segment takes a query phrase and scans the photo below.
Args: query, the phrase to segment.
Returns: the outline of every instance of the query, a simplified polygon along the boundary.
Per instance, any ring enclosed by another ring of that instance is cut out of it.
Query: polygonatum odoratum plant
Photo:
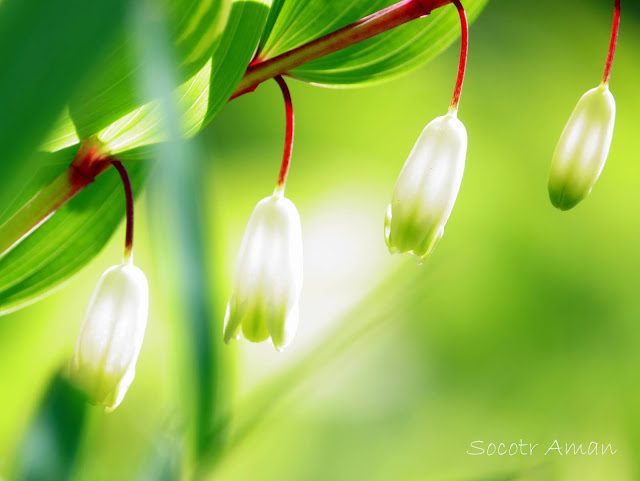
[[[5,0],[0,3],[0,92],[14,92],[9,86],[20,84],[20,94],[4,95],[0,117],[0,150],[7,161],[0,162],[0,177],[15,179],[0,192],[0,314],[9,313],[35,302],[59,288],[102,250],[124,217],[127,226],[123,262],[107,269],[97,282],[79,330],[75,352],[62,377],[90,401],[110,411],[119,406],[132,384],[154,294],[150,293],[142,266],[133,264],[134,200],[146,184],[156,181],[148,208],[164,214],[178,226],[158,242],[167,245],[166,261],[177,271],[178,296],[186,317],[207,294],[192,266],[198,264],[182,234],[199,229],[198,208],[185,200],[195,174],[187,159],[176,159],[223,108],[237,97],[249,95],[267,81],[277,83],[284,99],[284,152],[273,192],[255,192],[238,256],[236,272],[226,310],[215,314],[225,326],[204,322],[185,323],[198,389],[195,458],[211,447],[215,420],[210,410],[215,340],[269,341],[279,351],[293,342],[301,320],[298,307],[304,280],[303,224],[294,199],[284,195],[294,154],[294,104],[288,83],[301,82],[323,87],[356,87],[393,78],[429,60],[454,43],[460,52],[457,74],[451,72],[452,97],[447,110],[448,92],[442,92],[442,112],[425,112],[425,126],[400,171],[386,211],[380,213],[381,238],[370,242],[385,242],[391,253],[411,253],[429,270],[428,258],[442,238],[462,184],[468,145],[475,137],[463,124],[464,108],[459,114],[468,56],[474,54],[468,26],[479,14],[487,0],[403,0],[399,2],[364,0],[151,0],[37,1]],[[614,19],[604,73],[599,85],[582,96],[562,133],[552,160],[548,189],[552,205],[563,210],[572,208],[589,194],[604,166],[613,137],[615,103],[609,88],[620,17],[620,0],[611,1]],[[38,38],[52,53],[44,58],[30,38]]]

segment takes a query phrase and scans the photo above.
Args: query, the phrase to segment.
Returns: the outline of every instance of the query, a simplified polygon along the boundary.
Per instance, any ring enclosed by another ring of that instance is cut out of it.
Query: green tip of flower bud
[[[224,339],[227,343],[233,338],[243,337],[252,342],[262,342],[270,338],[275,348],[280,351],[289,344],[294,337],[298,322],[298,301],[302,285],[302,237],[299,215],[293,203],[282,195],[274,195],[260,201],[255,208],[249,220],[241,245],[234,289],[227,306],[225,318]]]
[[[91,299],[77,340],[75,355],[71,365],[71,378],[89,397],[92,403],[104,405],[107,412],[113,411],[122,401],[135,376],[135,367],[142,343],[147,322],[148,306],[148,284],[143,272],[131,263],[111,267],[101,277]]]
[[[548,185],[549,197],[553,206],[564,211],[571,209],[589,195],[605,164],[610,149],[615,120],[615,100],[606,85],[601,85],[584,94],[578,102],[563,131],[553,156]]]
[[[387,209],[384,230],[386,243],[391,253],[405,252],[416,255],[420,264],[431,254],[444,233],[444,228],[453,208],[461,184],[464,168],[467,144],[466,130],[453,111],[446,115],[435,119],[425,127],[409,156],[397,180],[392,199]]]
[[[392,238],[391,228],[392,218],[392,208],[390,203],[385,218],[385,241],[390,253],[393,254],[400,252],[406,252],[416,256],[418,259],[418,265],[422,265],[433,251],[444,233],[444,226],[435,225],[436,229],[431,229],[427,235],[425,236],[423,231],[410,224],[407,225],[405,231],[400,233],[400,238],[405,244],[400,244]],[[418,244],[415,248],[409,247]],[[395,244],[399,244],[398,248]]]
[[[554,207],[562,211],[567,211],[571,209],[581,202],[591,191],[591,189],[583,195],[579,194],[577,195],[572,193],[568,194],[565,189],[554,186],[550,183],[548,187],[549,199]]]

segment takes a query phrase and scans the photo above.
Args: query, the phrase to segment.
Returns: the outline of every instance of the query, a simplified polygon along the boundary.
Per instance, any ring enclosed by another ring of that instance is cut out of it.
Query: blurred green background
[[[424,125],[446,112],[457,67],[458,43],[435,60],[399,79],[363,89],[324,89],[290,81],[298,125],[287,195],[300,209],[305,245],[305,276],[298,338],[284,354],[267,345],[238,344],[222,348],[231,397],[230,447],[207,467],[205,477],[228,480],[436,480],[440,481],[534,479],[580,481],[640,479],[640,295],[640,156],[637,146],[640,104],[640,20],[637,5],[624,11],[611,85],[618,109],[613,145],[606,167],[591,196],[567,214],[551,208],[545,185],[554,145],[579,96],[599,83],[610,32],[611,1],[491,1],[471,28],[469,67],[459,114],[469,133],[469,150],[462,188],[444,237],[432,257],[420,268],[410,258],[388,255],[382,233],[383,217],[397,174]],[[174,324],[181,322],[157,299],[167,274],[154,269],[154,235],[147,222],[152,203],[143,195],[137,203],[136,262],[150,278],[151,300],[149,323],[134,382],[122,406],[110,416],[91,406],[75,472],[76,480],[132,480],[177,440],[176,401],[185,391]],[[195,142],[206,166],[206,187],[199,208],[207,223],[208,270],[212,275],[212,302],[220,318],[232,284],[236,257],[246,221],[256,202],[271,193],[279,167],[284,129],[282,100],[275,82],[268,82],[253,93],[232,101]],[[0,320],[0,473],[7,475],[51,377],[71,356],[87,302],[100,273],[120,259],[123,225],[107,248],[84,270],[56,294]],[[535,456],[471,456],[465,453],[473,441],[540,443]],[[618,452],[612,456],[542,455],[555,438],[561,443],[611,443]],[[222,333],[215,331],[213,343],[222,344]]]

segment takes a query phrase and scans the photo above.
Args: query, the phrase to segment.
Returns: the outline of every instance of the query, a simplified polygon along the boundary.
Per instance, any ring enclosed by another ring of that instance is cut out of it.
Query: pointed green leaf
[[[231,96],[255,53],[270,12],[271,0],[235,0],[233,4],[231,14],[220,45],[214,58],[215,66],[212,71],[210,83],[210,96],[206,122],[210,121],[220,110]]]
[[[269,14],[263,33],[260,50],[262,50],[264,43],[268,39],[277,19],[284,4],[284,0],[273,0],[272,3]]]
[[[137,76],[144,67],[137,56],[130,24],[128,29],[123,29],[118,38],[113,42],[103,61],[92,71],[91,76],[75,96],[70,106],[70,112],[81,138],[90,136],[138,108],[152,99],[137,88]],[[231,0],[166,0],[157,7],[158,15],[166,16],[169,23],[170,36],[175,48],[177,76],[179,82],[185,82],[196,75],[210,59],[219,43],[230,12]]]
[[[82,81],[87,71],[91,70],[98,60],[98,53],[111,41],[122,26],[127,0],[4,0],[0,5],[0,63],[2,70],[0,77],[0,151],[4,157],[0,165],[0,179],[12,179],[0,189],[0,209],[4,208],[30,176],[32,167],[25,160],[30,153],[35,151],[43,140],[48,128],[61,113],[65,104]]]
[[[305,81],[327,86],[355,86],[387,79],[401,74],[436,56],[454,41],[460,34],[460,22],[456,9],[452,5],[436,9],[429,16],[412,21],[407,24],[327,56],[308,63],[292,70],[291,75]],[[365,16],[394,3],[393,1],[339,0],[328,2],[321,0],[290,0],[285,2],[261,51],[261,58],[270,58],[343,27]],[[471,21],[476,17],[487,0],[465,0],[464,5]]]
[[[177,88],[175,94],[175,100],[181,116],[182,137],[188,138],[199,132],[220,110],[224,106],[242,77],[256,49],[269,12],[270,0],[234,0],[229,18],[215,54],[195,75]],[[148,103],[128,113],[97,133],[97,137],[103,142],[110,153],[119,155],[124,159],[148,157],[149,150],[139,148],[166,141],[158,100]],[[65,137],[52,135],[51,145],[63,143]],[[133,157],[131,149],[138,149]],[[63,131],[61,126],[57,131]]]

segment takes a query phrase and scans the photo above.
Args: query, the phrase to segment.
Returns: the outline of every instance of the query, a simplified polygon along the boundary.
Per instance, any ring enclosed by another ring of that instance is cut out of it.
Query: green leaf
[[[356,86],[383,80],[399,75],[434,57],[450,45],[460,35],[460,24],[457,11],[453,5],[435,9],[431,15],[412,21],[407,24],[327,56],[308,63],[292,70],[290,75],[305,81],[327,86]],[[396,2],[385,0],[372,2],[367,0],[335,0],[331,2],[320,0],[291,0],[285,2],[261,51],[261,58],[270,58],[336,30]],[[487,0],[466,0],[464,4],[471,21],[476,17]]]
[[[234,0],[230,16],[215,54],[195,75],[177,88],[174,96],[181,119],[182,136],[188,138],[199,132],[220,110],[226,103],[245,71],[256,49],[269,12],[269,0]],[[97,136],[105,145],[108,151],[125,159],[137,159],[149,157],[149,150],[140,148],[166,140],[159,101],[155,100],[130,112],[99,132]],[[59,134],[50,143],[63,141]],[[130,151],[138,148],[134,155]]]
[[[131,158],[142,158],[149,156],[149,150],[140,148],[153,144],[166,141],[162,112],[159,102],[156,100],[141,107],[126,115],[98,133],[97,137],[105,144],[105,148],[112,154],[126,159]],[[211,60],[200,72],[176,89],[175,94],[175,99],[182,116],[182,129],[184,137],[190,137],[199,131],[203,124],[207,110],[209,94],[209,81],[211,69]],[[135,157],[129,151],[137,149]]]
[[[263,33],[260,50],[264,49],[263,48],[264,42],[268,39],[283,6],[286,0],[273,0],[269,14]]]
[[[220,45],[214,58],[215,66],[211,73],[209,106],[205,123],[211,120],[221,109],[226,103],[238,84],[257,49],[260,39],[270,13],[271,0],[235,0],[232,7],[231,14]],[[276,0],[280,4],[283,0]]]
[[[127,0],[5,0],[0,5],[0,63],[2,70],[0,77],[0,104],[2,111],[0,118],[0,150],[4,158],[0,165],[0,179],[8,180],[0,191],[0,209],[4,208],[15,193],[30,176],[32,167],[25,159],[44,139],[47,130],[61,113],[64,106],[90,69],[97,63],[99,52],[111,41],[122,26]]]
[[[91,78],[75,96],[70,105],[70,112],[81,139],[90,136],[150,101],[151,97],[138,89],[138,76],[145,60],[141,60],[137,54],[131,29],[123,29],[102,62],[92,72]],[[157,5],[148,2],[151,11],[154,6],[158,16],[167,17],[171,41],[175,49],[176,76],[179,83],[185,82],[194,77],[207,63],[217,48],[229,15],[231,0],[166,0]]]
[[[77,151],[77,147],[59,150],[53,153],[45,152],[35,152],[26,159],[29,164],[34,166],[34,170],[29,178],[19,186],[19,190],[15,192],[14,196],[4,209],[0,208],[0,226],[12,215],[28,202],[44,186],[53,181],[58,174],[67,167]]]
[[[95,182],[80,193],[0,260],[0,314],[4,314],[25,306],[52,292],[96,256],[110,238],[124,216],[125,208],[125,199],[120,178],[113,168],[98,176]],[[127,164],[135,194],[140,191],[146,172],[147,163],[133,162]],[[57,175],[69,164],[77,149],[71,148],[64,151],[67,158],[58,170],[49,171],[48,175]],[[114,258],[114,265],[120,260]],[[62,159],[58,158],[58,162],[62,163]]]
[[[17,481],[64,481],[72,478],[73,469],[80,446],[87,408],[84,396],[79,392],[61,375],[55,375],[22,442],[15,466],[15,475],[11,478]]]
[[[68,108],[65,108],[62,114],[54,125],[52,130],[48,134],[45,141],[41,146],[41,149],[46,152],[54,152],[79,143],[80,140],[78,136],[73,122],[69,114]]]

